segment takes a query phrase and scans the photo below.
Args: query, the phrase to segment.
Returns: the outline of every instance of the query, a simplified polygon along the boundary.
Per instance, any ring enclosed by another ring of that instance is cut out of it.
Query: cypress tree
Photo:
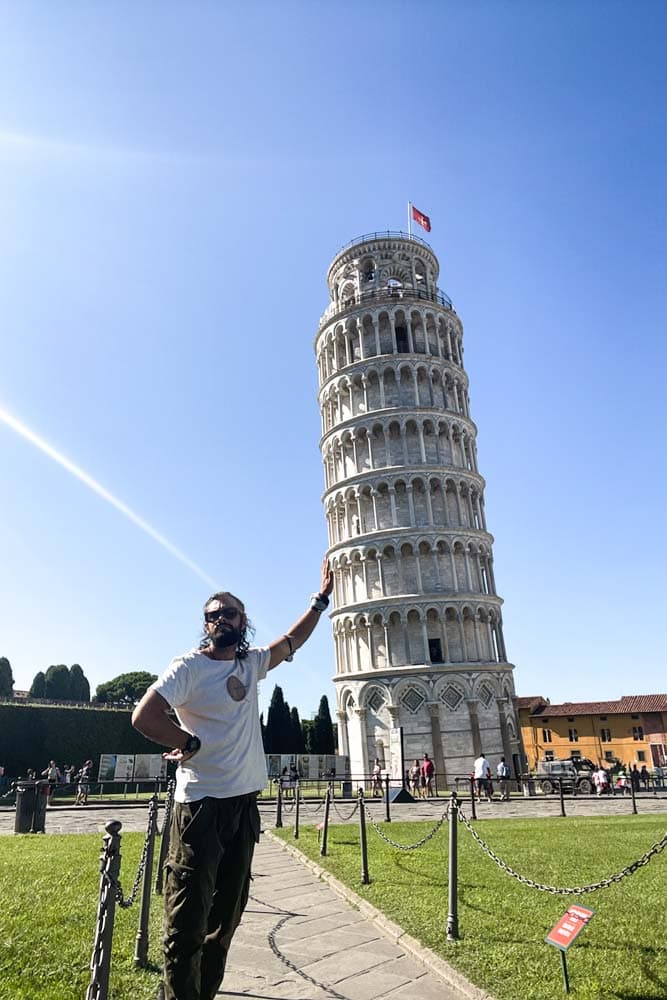
[[[312,747],[311,752],[321,754],[333,754],[335,750],[333,727],[327,698],[324,694],[320,701],[318,712],[313,722]]]
[[[29,693],[33,698],[46,698],[45,689],[45,672],[39,671],[35,676],[32,682]]]
[[[0,659],[0,697],[8,699],[13,699],[13,688],[14,682],[10,662],[4,655]]]
[[[66,665],[62,664],[52,665],[47,669],[45,676],[45,697],[54,700],[70,700],[71,696],[71,679],[69,669]]]

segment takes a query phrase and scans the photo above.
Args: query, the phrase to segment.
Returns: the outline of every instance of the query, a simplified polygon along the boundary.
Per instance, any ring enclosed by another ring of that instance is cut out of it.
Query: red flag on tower
[[[426,215],[421,212],[413,205],[412,208],[412,216],[414,220],[428,232],[431,232],[431,227],[430,218]]]

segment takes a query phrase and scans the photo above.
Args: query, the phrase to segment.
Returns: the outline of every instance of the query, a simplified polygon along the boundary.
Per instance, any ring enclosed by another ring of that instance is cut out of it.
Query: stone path
[[[413,1000],[465,1000],[483,995],[462,980],[456,985],[446,981],[389,937],[387,933],[391,925],[374,920],[372,908],[365,906],[362,913],[338,894],[288,848],[269,834],[262,837],[253,864],[254,879],[249,904],[230,951],[228,967],[220,997],[251,997],[260,1000]],[[427,960],[430,954],[424,950],[421,957]]]

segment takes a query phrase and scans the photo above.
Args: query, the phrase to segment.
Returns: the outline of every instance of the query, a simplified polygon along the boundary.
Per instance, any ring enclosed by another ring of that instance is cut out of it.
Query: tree
[[[311,752],[321,754],[331,754],[335,753],[334,732],[327,698],[325,694],[320,701],[318,712],[313,722],[312,744]]]
[[[45,689],[45,672],[39,671],[35,676],[32,682],[29,693],[33,698],[46,698]]]
[[[4,655],[0,659],[0,698],[13,699],[13,689],[14,681],[12,672],[10,662]]]
[[[302,729],[298,710],[296,706],[291,708],[290,716],[292,731],[292,746],[289,751],[299,754],[304,753],[306,750],[304,735]]]
[[[268,753],[291,753],[292,739],[292,727],[289,707],[285,702],[281,686],[275,685],[267,715],[266,736]]]
[[[108,703],[134,705],[138,702],[151,684],[157,679],[157,675],[152,674],[145,671],[137,671],[119,675],[110,681],[97,686],[96,693],[94,700],[101,703]]]
[[[70,694],[71,700],[78,702],[90,702],[90,685],[80,665],[78,664],[73,664],[70,669]]]
[[[71,679],[69,669],[65,664],[50,665],[45,674],[45,698],[53,700],[70,700],[71,694]]]

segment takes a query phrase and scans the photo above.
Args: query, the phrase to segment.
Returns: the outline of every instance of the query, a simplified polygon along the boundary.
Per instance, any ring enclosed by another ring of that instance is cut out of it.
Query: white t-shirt
[[[270,658],[269,647],[249,649],[246,659],[214,660],[195,649],[184,655],[173,659],[165,672],[149,689],[158,692],[174,710],[182,727],[200,738],[202,746],[195,756],[177,768],[175,800],[179,802],[197,801],[207,796],[225,798],[260,791],[268,780],[262,741],[257,701],[257,682],[266,677]]]
[[[479,756],[474,763],[474,775],[475,779],[487,778],[487,772],[489,769],[489,764],[487,760],[484,756]]]

